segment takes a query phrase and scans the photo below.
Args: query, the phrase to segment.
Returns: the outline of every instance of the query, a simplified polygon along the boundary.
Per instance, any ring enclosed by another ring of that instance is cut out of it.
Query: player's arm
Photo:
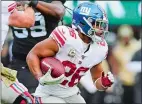
[[[63,16],[65,12],[65,7],[64,9],[63,3],[66,1],[64,0],[59,0],[61,1],[57,0],[58,1],[54,0],[56,1],[53,0],[50,4],[48,0],[41,1],[37,0],[30,0],[28,1],[21,1],[24,3],[29,5],[33,7],[42,13],[46,15],[50,15],[60,20]]]
[[[9,25],[12,26],[23,28],[28,28],[34,25],[35,21],[35,18],[34,11],[31,7],[27,7],[27,9],[26,7],[24,11],[13,10],[15,11],[10,15],[9,20]]]
[[[93,67],[92,67],[90,71],[91,71],[92,78],[97,89],[101,91],[104,91],[105,90],[113,84],[114,80],[113,75],[112,76],[111,72],[109,72],[105,75],[104,76],[103,66],[102,68],[102,63],[100,63],[98,64]]]
[[[53,56],[58,52],[59,48],[57,44],[54,39],[50,38],[46,39],[36,44],[31,50],[28,54],[26,60],[30,70],[37,80],[38,79],[42,76],[42,73],[40,67],[40,58],[47,57],[51,57]]]
[[[57,19],[61,19],[65,12],[65,9],[62,2],[60,1],[52,1],[51,3],[47,3],[43,1],[38,1],[38,3],[36,7],[36,9],[40,11],[40,12],[44,14],[53,16],[59,18]]]

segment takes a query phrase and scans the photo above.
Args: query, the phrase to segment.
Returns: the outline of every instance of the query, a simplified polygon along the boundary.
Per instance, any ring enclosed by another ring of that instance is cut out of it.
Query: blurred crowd
[[[116,103],[123,104],[141,104],[142,100],[141,99],[141,56],[141,32],[134,34],[136,33],[132,27],[133,26],[127,25],[121,25],[120,27],[119,25],[116,32],[111,31],[110,33],[106,38],[109,48],[108,55],[106,59],[103,63],[104,65],[104,69],[108,69],[106,71],[110,70],[115,76],[115,81],[114,85],[105,92],[96,91],[92,93],[88,92],[85,88],[81,87],[82,91],[82,94],[86,100],[87,104],[95,103],[98,104],[112,104]]]

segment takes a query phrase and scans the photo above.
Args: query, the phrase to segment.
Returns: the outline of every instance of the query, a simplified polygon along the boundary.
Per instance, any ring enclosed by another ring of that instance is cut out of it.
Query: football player
[[[16,75],[17,73],[16,71],[5,67],[0,63],[1,71],[1,76],[2,94],[2,101],[4,101],[4,103],[12,103],[16,104],[25,103],[34,103],[33,97],[28,93],[28,89],[16,79]],[[3,45],[7,34],[8,34],[9,26],[9,25],[13,26],[24,27],[31,27],[34,23],[34,10],[30,7],[20,7],[24,9],[23,10],[22,12],[18,10],[17,2],[13,1],[1,1],[2,3],[2,13],[1,11],[2,17],[2,36],[0,43],[1,47]]]
[[[27,87],[30,93],[33,93],[38,85],[38,82],[29,71],[28,66],[26,62],[26,57],[29,51],[33,48],[35,44],[49,37],[50,34],[55,28],[58,24],[64,14],[65,8],[64,10],[63,2],[64,4],[65,0],[25,0],[18,0],[21,4],[30,6],[34,9],[35,13],[35,23],[32,27],[28,28],[20,28],[16,26],[12,26],[11,28],[13,37],[14,37],[13,41],[12,50],[12,56],[13,54],[12,60],[8,66],[8,67],[18,71],[17,79]],[[25,76],[26,74],[26,78]]]
[[[36,102],[49,103],[53,102],[56,103],[56,99],[55,98],[64,100],[67,103],[85,103],[85,102],[82,96],[81,96],[78,88],[77,85],[83,75],[89,70],[91,71],[92,78],[94,82],[94,86],[100,91],[104,91],[114,83],[114,78],[111,72],[109,72],[105,74],[102,67],[102,62],[106,57],[108,49],[107,43],[106,42],[104,38],[108,31],[108,20],[106,15],[103,9],[97,4],[88,2],[83,2],[85,3],[82,3],[73,10],[73,13],[72,28],[65,26],[59,26],[54,29],[51,34],[49,38],[42,41],[35,45],[32,49],[27,56],[27,62],[31,72],[32,72],[34,76],[38,79],[40,83],[35,92],[35,94]],[[61,75],[61,76],[57,78],[53,78],[50,73],[51,73],[50,69],[44,76],[42,73],[40,67],[40,58],[44,58],[42,57],[54,57],[61,61],[65,68],[65,75]],[[53,99],[53,95],[54,97],[54,102]]]
[[[3,45],[5,39],[7,34],[8,34],[9,26],[25,27],[28,28],[32,26],[32,24],[33,26],[35,21],[34,10],[30,7],[25,6],[25,7],[21,5],[17,6],[17,2],[13,1],[2,1],[2,8],[1,6],[2,10],[1,14],[2,16],[2,32],[1,45]],[[21,11],[18,10],[18,8],[21,8]]]

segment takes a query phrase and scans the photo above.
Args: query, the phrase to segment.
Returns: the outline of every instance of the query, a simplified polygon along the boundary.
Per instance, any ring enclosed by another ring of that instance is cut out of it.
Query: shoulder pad
[[[75,38],[76,40],[76,31],[73,29],[69,27],[65,26],[59,26],[55,28],[52,32],[50,36],[51,37],[61,46],[65,46],[63,45],[72,38]]]

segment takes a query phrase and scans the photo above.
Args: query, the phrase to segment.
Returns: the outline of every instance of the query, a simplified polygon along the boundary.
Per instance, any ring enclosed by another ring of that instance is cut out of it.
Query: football
[[[49,57],[41,59],[40,66],[42,73],[45,74],[49,69],[51,66],[51,76],[54,78],[56,78],[62,75],[63,74],[65,74],[65,70],[64,67],[61,62],[57,59],[53,57]]]

